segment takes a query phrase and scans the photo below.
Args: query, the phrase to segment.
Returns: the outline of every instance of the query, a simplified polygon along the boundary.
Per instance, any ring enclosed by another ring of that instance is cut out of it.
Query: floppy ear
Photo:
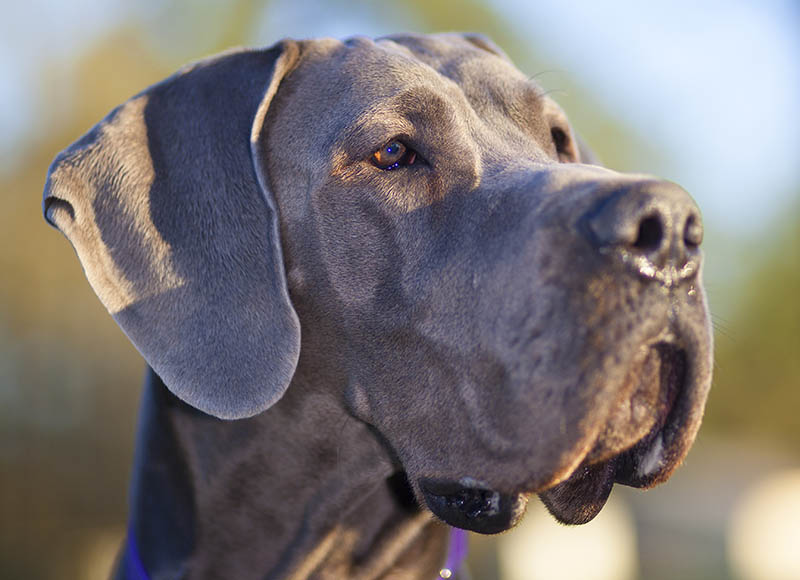
[[[124,103],[52,162],[42,200],[46,219],[69,239],[96,294],[146,360],[173,393],[192,406],[217,417],[229,419],[251,416],[268,408],[282,396],[294,373],[300,348],[299,322],[289,299],[280,243],[275,201],[261,172],[259,141],[265,113],[282,77],[296,64],[299,46],[288,40],[268,50],[231,52],[190,66]]]

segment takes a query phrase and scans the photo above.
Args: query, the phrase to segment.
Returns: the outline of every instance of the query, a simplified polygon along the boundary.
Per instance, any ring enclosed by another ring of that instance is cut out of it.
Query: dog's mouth
[[[496,490],[485,484],[467,477],[454,481],[420,479],[420,489],[429,508],[440,519],[453,526],[485,534],[499,533],[514,526],[524,513],[529,493],[537,493],[553,516],[565,524],[584,524],[597,515],[605,504],[615,483],[642,488],[649,487],[665,480],[683,459],[694,438],[696,428],[691,417],[697,402],[690,392],[693,378],[688,352],[672,342],[660,342],[649,347],[628,374],[624,397],[612,410],[609,420],[580,464],[567,478],[546,488],[511,492]]]

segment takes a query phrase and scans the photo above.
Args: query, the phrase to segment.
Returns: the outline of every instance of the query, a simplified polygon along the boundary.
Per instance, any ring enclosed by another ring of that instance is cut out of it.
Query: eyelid
[[[423,140],[417,135],[412,136],[403,134],[405,135],[398,135],[395,139],[400,141],[408,148],[416,152],[420,160],[427,160],[431,150],[428,140]]]
[[[385,147],[389,145],[394,142],[398,142],[407,148],[416,150],[413,144],[413,139],[408,135],[404,133],[399,134],[394,134],[389,138],[383,141],[381,147]]]
[[[399,140],[406,144],[412,144],[417,131],[414,125],[410,121],[387,110],[385,114],[381,115],[376,112],[372,112],[363,119],[359,119],[343,131],[342,140],[345,152],[349,159],[356,161],[367,159],[376,150],[376,146],[387,144],[393,140]]]

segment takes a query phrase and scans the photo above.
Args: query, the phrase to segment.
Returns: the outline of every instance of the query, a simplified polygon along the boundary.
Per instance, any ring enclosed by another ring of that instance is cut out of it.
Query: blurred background
[[[143,363],[92,293],[67,242],[41,219],[40,196],[49,160],[119,103],[189,61],[234,45],[266,45],[284,37],[376,35],[400,31],[468,30],[486,33],[561,103],[577,128],[608,166],[619,170],[654,173],[682,184],[699,201],[706,223],[706,284],[715,319],[716,373],[705,422],[694,450],[670,482],[648,493],[616,487],[609,505],[593,524],[573,529],[554,524],[533,502],[521,528],[497,538],[472,537],[471,569],[475,580],[557,578],[659,579],[680,578],[799,579],[800,575],[800,6],[796,0],[674,0],[670,2],[525,0],[406,0],[402,3],[334,0],[247,0],[226,2],[207,0],[31,0],[24,2],[4,0],[0,3],[0,361],[0,578],[104,578],[125,528],[127,487]]]

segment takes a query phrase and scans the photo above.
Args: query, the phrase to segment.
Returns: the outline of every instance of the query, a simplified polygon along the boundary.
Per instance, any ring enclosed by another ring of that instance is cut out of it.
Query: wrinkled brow
[[[435,144],[437,134],[452,134],[460,125],[456,108],[448,99],[428,87],[414,87],[401,90],[397,95],[376,102],[362,111],[345,131],[342,143],[342,152],[350,159],[363,159],[369,156],[378,148],[394,138],[405,138],[420,147],[424,147],[423,137],[425,142]]]
[[[485,84],[485,98],[488,98],[490,105],[503,115],[508,117],[521,124],[526,125],[534,117],[541,116],[545,107],[544,90],[532,81],[512,83],[490,82]]]

